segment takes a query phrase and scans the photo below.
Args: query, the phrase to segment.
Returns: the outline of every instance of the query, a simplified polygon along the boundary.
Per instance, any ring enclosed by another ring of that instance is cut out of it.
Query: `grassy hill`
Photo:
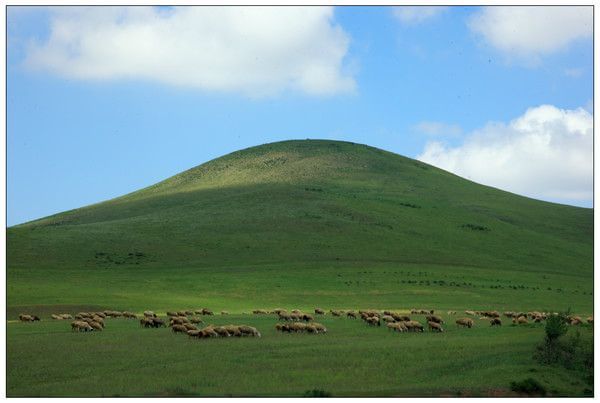
[[[554,396],[590,395],[593,382],[578,371],[540,365],[531,358],[535,345],[544,337],[543,323],[513,327],[506,318],[502,328],[490,327],[488,320],[477,319],[474,329],[457,328],[448,310],[557,311],[569,308],[582,315],[593,313],[593,210],[537,201],[474,183],[418,161],[364,145],[333,141],[308,140],[273,143],[235,152],[189,170],[157,184],[119,198],[12,227],[7,230],[7,392],[9,396],[80,396],[257,395],[298,396],[315,388],[337,396],[510,396],[509,383],[534,376]],[[111,319],[102,333],[71,333],[68,322],[48,320],[51,313],[109,309],[164,312],[205,306],[232,314],[205,318],[207,324],[245,323],[261,329],[262,339],[192,340],[164,329],[141,329],[135,320]],[[390,309],[406,312],[414,307],[436,309],[445,319],[445,333],[399,334],[368,327],[361,321],[327,315],[318,319],[330,329],[326,335],[284,334],[275,331],[276,317],[247,314],[253,309],[296,308],[311,312],[317,305],[325,309]],[[20,311],[43,316],[40,323],[14,323]],[[586,340],[593,336],[591,325],[582,327]]]
[[[157,184],[119,198],[12,227],[7,230],[8,282],[8,305],[63,303],[100,303],[139,307],[199,293],[204,288],[190,280],[196,279],[221,287],[223,293],[213,295],[225,309],[228,293],[236,294],[247,278],[270,291],[263,296],[231,295],[231,299],[259,303],[277,303],[268,296],[277,293],[295,303],[294,293],[322,295],[337,290],[348,296],[345,302],[381,285],[387,289],[391,279],[405,297],[422,288],[415,303],[441,292],[456,295],[446,303],[456,306],[456,296],[465,293],[474,296],[512,292],[514,304],[536,305],[545,300],[590,310],[593,266],[593,210],[537,201],[474,183],[424,163],[365,145],[334,141],[306,140],[274,143],[242,150],[200,165]],[[159,294],[127,299],[127,292],[142,285]],[[91,292],[100,283],[107,285],[100,293]],[[81,300],[78,289],[90,300]],[[293,287],[288,281],[301,281]],[[325,302],[337,301],[337,295]]]

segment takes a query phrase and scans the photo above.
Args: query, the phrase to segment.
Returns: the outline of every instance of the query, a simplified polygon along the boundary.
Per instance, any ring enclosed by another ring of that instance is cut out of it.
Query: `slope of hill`
[[[190,302],[202,292],[204,300],[217,306],[246,308],[246,304],[305,301],[308,294],[318,301],[376,302],[397,303],[437,300],[450,306],[465,305],[459,301],[504,300],[508,291],[516,290],[508,298],[517,304],[568,304],[591,309],[593,266],[593,210],[538,201],[474,183],[427,164],[364,145],[338,141],[304,140],[274,143],[242,150],[200,165],[157,184],[119,198],[12,227],[7,230],[8,294],[9,305],[91,303],[140,306],[154,302],[162,306],[171,301]],[[381,292],[368,299],[360,287],[366,286]],[[410,278],[424,272],[415,285]],[[392,290],[402,290],[400,298]]]

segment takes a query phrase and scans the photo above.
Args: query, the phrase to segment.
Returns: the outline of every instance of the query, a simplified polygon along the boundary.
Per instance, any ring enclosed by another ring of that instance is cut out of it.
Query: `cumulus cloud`
[[[414,126],[413,130],[428,136],[441,137],[454,137],[458,136],[463,132],[460,126],[452,124],[448,124],[440,122],[430,121],[423,121]]]
[[[486,42],[508,55],[532,62],[538,62],[540,57],[562,50],[574,41],[583,38],[591,38],[593,31],[593,6],[492,6],[484,8],[472,15],[468,23],[471,30],[482,37]]]
[[[49,39],[41,43],[31,43],[25,63],[30,67],[47,70],[69,78],[88,80],[134,79],[155,81],[166,84],[211,91],[239,92],[251,96],[263,96],[291,90],[313,95],[327,95],[354,91],[355,79],[345,70],[344,59],[348,50],[350,37],[333,19],[333,7],[238,7],[68,7],[53,9]]]
[[[508,123],[491,123],[467,136],[462,145],[455,147],[448,146],[438,141],[429,142],[418,159],[477,182],[538,199],[589,202],[593,197],[593,116],[583,108],[572,110],[563,110],[550,105],[543,105],[527,110],[523,115]]]
[[[447,7],[435,6],[399,6],[391,8],[393,14],[403,25],[417,25],[436,16],[445,11]]]

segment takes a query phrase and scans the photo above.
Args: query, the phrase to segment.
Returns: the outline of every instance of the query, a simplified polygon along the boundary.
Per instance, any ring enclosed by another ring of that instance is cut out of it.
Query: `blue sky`
[[[553,11],[554,7],[491,9],[476,7],[423,8],[337,7],[283,16],[277,8],[266,16],[249,15],[233,8],[205,18],[202,10],[176,9],[135,11],[90,9],[8,8],[7,110],[7,224],[12,225],[119,196],[151,184],[219,156],[246,147],[284,139],[327,138],[364,143],[431,163],[476,181],[540,199],[592,207],[592,145],[593,51],[589,8]],[[526,23],[538,17],[546,34],[542,36]],[[237,48],[236,35],[242,35],[243,48]],[[225,21],[213,29],[210,20]]]

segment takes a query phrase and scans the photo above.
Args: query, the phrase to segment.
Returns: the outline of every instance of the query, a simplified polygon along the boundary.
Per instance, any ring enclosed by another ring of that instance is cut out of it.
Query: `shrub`
[[[314,390],[309,390],[305,392],[303,396],[306,397],[330,397],[332,396],[331,393],[323,390],[313,389]]]
[[[567,321],[566,314],[561,313],[558,315],[552,315],[547,318],[545,326],[546,342],[548,343],[552,343],[560,337],[567,333],[568,327]]]
[[[546,396],[546,389],[536,380],[532,378],[528,378],[518,382],[514,381],[510,383],[511,390],[520,393],[524,393],[528,395],[537,395]]]

